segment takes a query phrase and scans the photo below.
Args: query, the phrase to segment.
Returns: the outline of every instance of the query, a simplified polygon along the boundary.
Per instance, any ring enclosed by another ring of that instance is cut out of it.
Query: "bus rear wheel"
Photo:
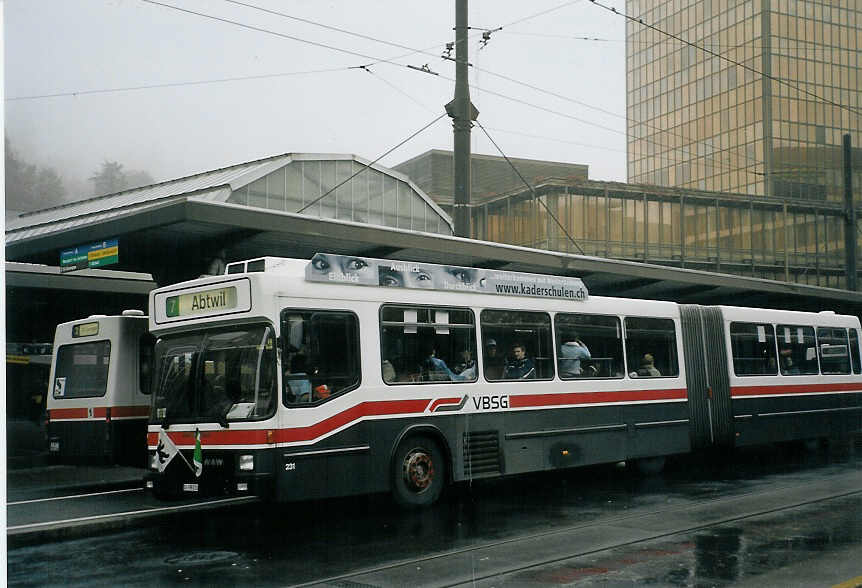
[[[399,445],[396,451],[393,470],[392,491],[396,503],[405,508],[427,507],[436,502],[442,491],[446,476],[445,459],[437,442],[427,436],[418,436],[405,439]]]

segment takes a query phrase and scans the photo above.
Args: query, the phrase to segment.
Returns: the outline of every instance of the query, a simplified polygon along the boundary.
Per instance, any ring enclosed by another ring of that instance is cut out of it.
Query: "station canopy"
[[[355,155],[290,153],[112,194],[92,198],[22,215],[6,223],[6,259],[58,265],[57,249],[76,247],[99,239],[125,237],[120,244],[120,268],[148,271],[146,248],[160,245],[159,240],[136,242],[134,229],[141,224],[130,219],[145,218],[162,220],[167,212],[179,204],[212,203],[324,219],[330,219],[451,236],[453,229],[452,219],[405,175],[371,163]],[[183,227],[202,230],[201,238],[207,247],[217,246],[218,236],[201,227]],[[237,234],[223,235],[228,245],[235,242]],[[118,230],[112,236],[105,233],[113,224]],[[210,249],[204,255],[209,258],[220,256]]]

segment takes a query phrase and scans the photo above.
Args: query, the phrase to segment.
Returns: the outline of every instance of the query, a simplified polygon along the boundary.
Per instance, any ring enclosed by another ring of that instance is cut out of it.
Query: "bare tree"
[[[89,180],[93,182],[93,194],[96,196],[115,193],[129,189],[151,184],[153,183],[153,178],[148,172],[140,170],[135,170],[125,171],[123,165],[115,161],[105,160],[102,164],[100,170],[92,175]]]
[[[12,147],[8,137],[4,137],[5,157],[5,179],[6,211],[24,212],[38,210],[58,205],[64,202],[66,191],[60,177],[54,169],[49,167],[40,167],[34,164],[23,161]]]
[[[126,174],[123,170],[123,165],[115,161],[110,161],[106,160],[101,164],[101,169],[88,179],[93,182],[93,195],[98,196],[119,192],[125,190],[127,186]]]

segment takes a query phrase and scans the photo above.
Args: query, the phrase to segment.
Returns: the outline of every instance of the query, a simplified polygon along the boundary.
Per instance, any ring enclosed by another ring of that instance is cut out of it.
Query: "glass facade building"
[[[774,197],[837,201],[843,200],[842,135],[849,133],[854,147],[854,187],[862,185],[862,31],[862,0],[626,0],[626,13],[656,28],[626,21],[627,59],[628,178],[631,182]]]
[[[535,186],[535,192],[527,190],[474,205],[472,209],[472,230],[475,238],[543,249],[644,262],[837,288],[846,288],[844,245],[844,207],[838,202],[761,197],[646,185],[593,181],[570,182],[548,181]]]

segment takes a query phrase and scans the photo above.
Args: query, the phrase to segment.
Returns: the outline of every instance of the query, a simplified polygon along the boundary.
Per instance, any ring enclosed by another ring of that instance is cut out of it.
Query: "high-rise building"
[[[862,10],[862,0],[626,0],[626,13],[645,22],[626,21],[627,57],[628,181],[636,183],[793,199],[841,201],[844,192],[842,136],[849,132],[853,146],[854,186],[862,185]]]

